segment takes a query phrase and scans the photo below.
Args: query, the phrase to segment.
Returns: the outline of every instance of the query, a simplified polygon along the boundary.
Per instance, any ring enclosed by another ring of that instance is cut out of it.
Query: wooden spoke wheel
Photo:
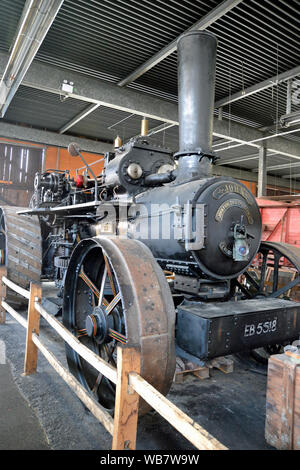
[[[234,295],[238,295],[240,298],[247,299],[263,297],[275,298],[279,298],[300,302],[300,249],[289,244],[274,242],[262,242],[258,253],[249,269],[233,283],[235,287]],[[280,353],[284,345],[278,344],[272,344],[252,351],[253,357],[261,362],[266,363],[270,355]]]
[[[138,347],[141,353],[141,376],[163,394],[167,394],[171,386],[175,368],[175,348],[174,344],[175,312],[170,290],[163,272],[156,262],[148,248],[139,241],[120,239],[116,237],[96,237],[92,239],[86,239],[79,243],[73,252],[66,275],[64,295],[63,323],[82,343],[112,365],[116,367],[116,352],[118,344]],[[75,376],[95,397],[107,410],[114,410],[115,385],[91,366],[66,344],[66,354],[69,368]],[[148,412],[149,406],[141,400],[140,413]]]

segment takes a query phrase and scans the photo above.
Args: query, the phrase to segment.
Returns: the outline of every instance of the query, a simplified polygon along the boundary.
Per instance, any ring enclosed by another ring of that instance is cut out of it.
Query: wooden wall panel
[[[0,204],[10,204],[24,207],[28,207],[30,199],[32,195],[34,178],[36,172],[41,169],[42,161],[43,149],[39,148],[31,148],[14,145],[9,143],[2,143],[0,138],[0,180],[1,184],[0,193]]]
[[[256,197],[256,183],[254,182],[245,181],[241,180],[240,182],[246,186],[255,197]]]
[[[45,166],[45,170],[52,169],[69,170],[71,177],[76,177],[76,169],[84,167],[84,165],[80,157],[71,157],[67,150],[61,148],[58,153],[56,147],[48,147],[46,153]],[[94,154],[82,152],[83,156],[89,165],[90,164],[102,158],[102,154]],[[104,165],[103,161],[97,164],[92,166],[92,168],[96,175],[102,174],[103,169]],[[80,170],[79,173],[83,173],[84,170]]]

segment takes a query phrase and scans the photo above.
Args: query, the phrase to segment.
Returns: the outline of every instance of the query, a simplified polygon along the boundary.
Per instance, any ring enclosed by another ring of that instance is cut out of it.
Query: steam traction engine
[[[1,255],[11,279],[26,287],[30,280],[44,279],[55,281],[62,297],[64,325],[86,345],[114,366],[116,359],[116,344],[122,343],[134,345],[141,350],[142,376],[161,392],[167,394],[173,379],[176,354],[199,364],[213,358],[247,350],[265,349],[270,353],[282,344],[298,338],[300,330],[300,304],[292,300],[293,288],[299,284],[300,250],[284,244],[261,243],[261,217],[254,196],[236,179],[212,176],[211,171],[215,156],[212,152],[212,132],[214,101],[215,64],[217,43],[216,38],[208,32],[190,32],[179,38],[178,46],[180,147],[175,156],[167,149],[156,146],[144,135],[106,155],[104,172],[98,178],[87,165],[91,177],[81,176],[74,181],[67,172],[47,172],[36,175],[35,190],[30,209],[2,207]],[[70,371],[109,409],[114,407],[114,385],[95,370],[67,346],[66,351]],[[281,266],[287,262],[296,273],[292,281],[281,280]],[[69,151],[75,157],[82,154],[76,144],[70,144]],[[142,402],[141,411],[147,408]]]

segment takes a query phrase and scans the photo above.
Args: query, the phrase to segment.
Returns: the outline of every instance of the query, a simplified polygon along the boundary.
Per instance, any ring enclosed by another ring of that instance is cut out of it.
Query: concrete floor
[[[111,437],[90,413],[86,409],[75,395],[40,354],[37,374],[26,377],[22,375],[23,370],[25,343],[25,330],[13,319],[8,315],[6,324],[0,326],[0,343],[5,342],[6,354],[6,364],[0,366],[0,449],[45,449],[50,448],[56,450],[111,450]],[[188,375],[183,384],[173,384],[168,398],[231,450],[272,450],[265,441],[264,436],[266,393],[266,369],[251,361],[246,357],[240,358],[234,357],[234,373],[225,374],[215,369],[211,370],[211,378],[203,380]],[[137,449],[148,450],[191,450],[195,448],[154,411],[139,420]],[[66,366],[63,342],[42,319],[41,324],[41,336],[58,360]],[[24,435],[30,435],[29,439],[24,439]]]
[[[0,371],[0,450],[49,450],[49,445],[44,431],[36,415],[29,404],[21,394],[19,389],[14,382],[9,364],[0,364]]]

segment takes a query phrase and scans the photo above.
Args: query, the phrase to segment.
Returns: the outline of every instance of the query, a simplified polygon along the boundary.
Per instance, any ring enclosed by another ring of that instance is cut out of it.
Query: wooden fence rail
[[[117,368],[113,367],[85,346],[73,335],[54,317],[49,314],[41,305],[42,291],[40,284],[31,283],[29,292],[15,284],[6,277],[6,272],[2,266],[0,270],[0,295],[2,299],[0,313],[0,323],[4,323],[3,311],[7,312],[27,330],[24,370],[25,375],[35,374],[37,368],[38,350],[47,359],[50,364],[92,413],[112,436],[112,450],[135,450],[138,420],[139,397],[141,397],[199,450],[228,450],[223,445],[161,394],[140,376],[140,353],[136,348],[128,346],[117,346]],[[116,394],[114,420],[110,415],[63,365],[57,359],[47,348],[39,336],[40,316],[44,318],[69,346],[70,346],[83,358],[99,372],[116,385]],[[29,300],[27,321],[4,300],[6,292],[5,285]]]

